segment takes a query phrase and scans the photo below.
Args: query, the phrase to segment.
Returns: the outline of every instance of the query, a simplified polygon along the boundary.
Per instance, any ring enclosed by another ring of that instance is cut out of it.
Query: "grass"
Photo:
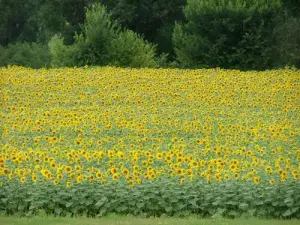
[[[86,218],[71,218],[49,217],[34,217],[30,218],[20,217],[16,217],[0,216],[0,224],[3,225],[300,225],[300,220],[262,220],[254,218],[255,219],[236,219],[232,220],[219,218],[215,219],[199,219],[191,217],[191,218],[180,219],[178,218],[142,218],[127,216],[119,216],[113,215],[98,219]]]

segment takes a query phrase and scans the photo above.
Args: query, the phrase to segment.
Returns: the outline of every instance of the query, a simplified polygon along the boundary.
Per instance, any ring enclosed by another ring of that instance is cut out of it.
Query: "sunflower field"
[[[85,215],[90,216],[100,216],[111,213],[153,216],[197,214],[205,218],[218,215],[232,218],[246,215],[276,218],[300,218],[300,171],[299,122],[300,72],[293,69],[272,70],[263,72],[214,69],[191,70],[171,69],[138,69],[105,67],[48,69],[35,70],[16,66],[0,69],[0,213],[23,215],[47,214],[65,216]]]

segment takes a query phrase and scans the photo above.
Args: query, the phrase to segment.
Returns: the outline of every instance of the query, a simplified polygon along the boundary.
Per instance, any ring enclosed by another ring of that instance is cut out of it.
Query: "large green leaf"
[[[240,209],[245,211],[246,210],[250,207],[249,206],[247,203],[241,203],[241,205],[240,203],[238,207],[240,208]]]

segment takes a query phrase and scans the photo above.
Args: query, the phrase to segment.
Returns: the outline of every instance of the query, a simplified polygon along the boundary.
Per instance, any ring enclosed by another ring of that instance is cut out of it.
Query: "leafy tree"
[[[230,1],[208,0],[188,0],[188,3],[184,10],[186,22],[176,24],[173,35],[173,42],[178,61],[188,67],[212,67],[221,66],[227,68],[252,69],[264,69],[269,67],[272,61],[272,51],[269,46],[272,46],[272,34],[275,24],[274,18],[280,7],[280,1],[256,0],[236,0]]]
[[[155,46],[152,45],[143,40],[143,38],[134,32],[130,30],[126,30],[121,32],[119,36],[112,40],[110,49],[110,53],[109,53],[111,60],[110,64],[116,66],[145,67],[155,67],[156,64],[155,59],[156,52]]]
[[[20,34],[21,34],[22,30],[24,27],[26,20],[28,8],[25,2],[21,0],[10,1],[6,0],[0,0],[0,22],[1,20],[0,27],[0,45],[7,45],[10,43],[17,41]]]
[[[112,13],[112,18],[118,21],[122,26],[135,32],[143,36],[149,42],[157,44],[157,48],[159,53],[166,52],[164,53],[169,53],[171,59],[174,54],[172,44],[172,34],[175,21],[179,21],[184,18],[183,13],[183,9],[186,3],[186,0],[159,0],[161,1],[153,0],[121,0],[117,1],[111,0],[101,0],[102,3],[107,6]]]
[[[275,30],[274,35],[275,39],[274,50],[273,55],[274,53],[274,66],[276,67],[293,66],[300,68],[300,18],[290,17],[285,14],[279,22]]]
[[[283,9],[286,9],[290,15],[292,15],[294,17],[300,17],[300,1],[294,0],[282,0],[283,5]]]
[[[155,62],[155,46],[152,45],[144,41],[142,37],[129,30],[121,31],[121,28],[119,24],[111,19],[111,14],[106,11],[106,7],[99,4],[95,4],[86,11],[86,19],[82,27],[83,34],[75,35],[75,43],[72,45],[65,45],[63,38],[56,36],[53,37],[49,43],[49,48],[52,55],[52,66],[82,66],[87,64],[90,65],[108,65],[140,67],[150,66],[154,66]]]
[[[116,38],[119,32],[119,28],[116,22],[112,22],[110,18],[111,16],[106,10],[104,6],[98,4],[94,5],[86,11],[86,18],[85,22],[82,27],[83,34],[77,35],[74,36],[75,42],[73,45],[64,45],[64,38],[55,35],[50,41],[48,45],[52,56],[52,66],[81,66],[86,64],[93,65],[104,65],[108,63],[109,57],[108,53],[110,48],[110,41],[115,38]]]
[[[65,38],[65,43],[70,44],[74,42],[73,36],[76,31],[80,31],[80,25],[84,20],[85,12],[85,8],[90,4],[90,0],[78,0],[74,1],[64,0],[28,0],[24,1],[16,0],[13,1],[9,0],[0,0],[0,18],[1,22],[0,27],[0,45],[6,45],[17,41],[38,42],[45,43],[56,33],[61,33]]]
[[[60,34],[69,52],[75,51],[77,54],[73,58],[71,65],[76,65],[76,61],[82,63],[87,62],[101,65],[110,63],[108,54],[102,54],[111,48],[111,42],[93,44],[84,30],[86,13],[85,9],[96,3],[102,3],[110,12],[109,21],[118,25],[120,33],[120,26],[137,33],[138,37],[156,45],[157,51],[162,57],[163,64],[169,64],[165,61],[177,59],[179,63],[186,67],[203,67],[222,66],[228,68],[253,69],[262,69],[287,65],[298,65],[298,29],[297,20],[300,16],[300,1],[288,0],[234,0],[228,1],[206,0],[187,0],[171,0],[78,0],[74,1],[66,0],[0,0],[0,45],[4,46],[25,42],[46,44],[54,34]],[[92,29],[89,35],[98,34],[100,30]],[[73,34],[83,32],[82,36]],[[103,33],[103,38],[109,33]],[[117,31],[115,37],[120,36]],[[94,29],[96,23],[100,22],[94,21]],[[129,37],[122,34],[123,38]]]

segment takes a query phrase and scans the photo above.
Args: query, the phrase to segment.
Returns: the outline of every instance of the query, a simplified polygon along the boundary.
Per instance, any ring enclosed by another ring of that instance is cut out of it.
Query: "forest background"
[[[108,66],[133,67],[204,68],[219,67],[229,69],[252,70],[263,70],[291,66],[300,67],[300,1],[295,0],[165,0],[27,0],[0,0],[0,66],[19,65],[35,68],[48,67],[54,67]]]

